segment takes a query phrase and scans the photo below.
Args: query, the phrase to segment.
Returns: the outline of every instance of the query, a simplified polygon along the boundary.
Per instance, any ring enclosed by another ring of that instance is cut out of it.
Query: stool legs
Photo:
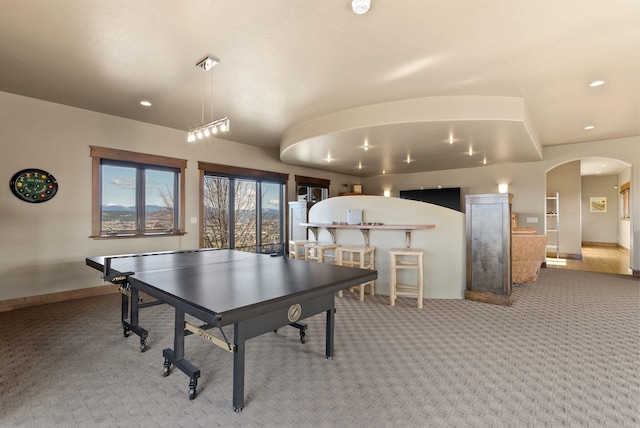
[[[305,253],[305,260],[318,262],[323,263],[330,263],[330,259],[337,260],[337,253],[336,249],[340,246],[334,244],[309,243],[304,245]],[[335,252],[332,254],[328,253],[331,251]]]
[[[375,269],[375,247],[339,247],[336,252],[337,254],[337,265],[356,267],[363,269]],[[375,281],[371,281],[349,288],[352,292],[354,288],[358,287],[360,301],[364,301],[365,292],[365,288],[368,284],[370,295],[375,295]],[[343,293],[341,289],[337,296],[342,297]]]
[[[394,306],[398,295],[417,297],[417,306],[420,310],[423,306],[423,290],[424,286],[423,281],[423,251],[408,248],[406,249],[392,249],[390,252],[390,306]],[[400,269],[405,270],[416,270],[417,274],[417,280],[415,285],[402,284],[398,283],[397,271]],[[406,257],[412,258],[408,261]],[[399,257],[404,257],[404,259],[400,259]]]
[[[420,309],[424,308],[423,307],[423,264],[422,255],[419,256],[418,283],[418,303],[417,307]]]
[[[390,276],[391,274],[390,283],[391,284],[390,291],[390,306],[395,306],[396,294],[397,275],[396,266],[396,258],[395,254],[391,254],[391,263]]]
[[[305,260],[306,256],[305,247],[308,244],[314,243],[316,241],[304,240],[290,240],[289,243],[289,258],[293,258],[303,260]]]

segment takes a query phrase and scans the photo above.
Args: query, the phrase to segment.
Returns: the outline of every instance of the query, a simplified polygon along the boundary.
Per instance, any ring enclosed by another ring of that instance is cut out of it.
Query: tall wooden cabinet
[[[466,196],[466,228],[467,260],[466,266],[467,286],[465,293],[465,299],[503,305],[511,305],[512,282],[511,261],[511,207],[513,194],[483,194]]]

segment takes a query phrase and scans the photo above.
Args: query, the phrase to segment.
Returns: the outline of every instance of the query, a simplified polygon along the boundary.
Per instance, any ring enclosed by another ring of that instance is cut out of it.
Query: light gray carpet
[[[335,359],[324,359],[324,314],[310,319],[306,345],[299,342],[297,329],[285,328],[248,341],[244,412],[235,414],[231,404],[232,355],[192,335],[186,339],[186,356],[202,370],[197,399],[190,401],[187,395],[188,378],[175,368],[169,377],[162,377],[162,348],[172,347],[173,310],[165,305],[145,309],[141,314],[141,324],[150,330],[149,349],[141,354],[137,336],[123,338],[119,320],[119,294],[0,313],[0,426],[197,427],[201,426],[284,427],[547,427],[640,427],[640,283],[636,277],[544,269],[537,283],[514,288],[512,308],[461,300],[425,300],[424,310],[415,309],[413,299],[400,298],[396,307],[389,307],[386,296],[369,296],[361,303],[354,292],[337,299]]]

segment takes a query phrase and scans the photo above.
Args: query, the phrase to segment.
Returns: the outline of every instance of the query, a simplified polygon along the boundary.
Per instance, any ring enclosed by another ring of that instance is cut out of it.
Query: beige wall
[[[133,252],[172,250],[198,247],[198,224],[191,224],[191,218],[198,220],[199,195],[197,161],[205,161],[285,173],[290,173],[289,200],[295,200],[294,179],[295,174],[328,179],[332,182],[330,193],[333,197],[343,190],[342,183],[356,183],[361,180],[356,177],[287,165],[279,161],[278,153],[219,139],[212,139],[195,143],[186,143],[185,132],[0,92],[0,182],[6,183],[0,187],[0,236],[2,240],[0,259],[0,300],[4,300],[96,286],[100,284],[99,275],[83,264],[87,256]],[[186,235],[182,237],[111,240],[95,240],[88,238],[91,232],[91,164],[89,154],[89,145],[100,146],[188,159],[186,175]],[[423,187],[462,187],[466,193],[496,193],[498,182],[508,182],[514,196],[514,211],[521,213],[521,218],[537,218],[540,223],[532,224],[541,230],[544,219],[545,172],[555,166],[585,156],[610,156],[627,162],[631,165],[632,197],[631,248],[633,268],[640,270],[640,136],[625,139],[551,147],[544,150],[545,161],[520,164],[499,165],[459,170],[367,178],[362,181],[366,193],[380,194],[388,187],[396,197],[399,190]],[[12,175],[19,170],[30,167],[44,169],[55,176],[60,186],[58,193],[52,200],[41,204],[28,204],[17,199],[10,192],[8,184]]]
[[[582,242],[616,244],[618,240],[619,199],[617,175],[609,176],[594,175],[582,177],[582,201],[581,205],[582,215]],[[607,208],[606,212],[591,212],[590,207],[590,197],[607,197]]]
[[[461,203],[464,208],[464,195],[469,194],[489,194],[498,192],[498,183],[509,183],[509,193],[514,194],[513,211],[519,214],[520,226],[536,227],[540,233],[544,233],[544,198],[545,194],[544,175],[540,176],[538,163],[524,163],[516,165],[510,164],[473,168],[398,175],[385,175],[363,179],[363,188],[366,193],[382,195],[384,190],[390,190],[392,196],[398,196],[400,190],[437,188],[457,187],[461,188]],[[527,218],[532,218],[538,223],[526,223]]]
[[[199,175],[196,162],[203,161],[285,173],[289,173],[289,200],[295,200],[295,174],[332,180],[330,192],[333,197],[343,190],[342,183],[358,183],[357,177],[286,165],[279,161],[278,153],[219,139],[210,139],[187,144],[185,132],[0,92],[0,145],[2,152],[0,161],[0,217],[0,236],[2,240],[2,252],[0,260],[0,300],[5,300],[101,285],[99,273],[85,266],[85,257],[99,255],[198,248],[199,196]],[[186,236],[107,240],[94,240],[88,237],[91,233],[91,161],[89,154],[89,145],[99,146],[187,159],[186,182]],[[59,191],[53,199],[45,203],[31,204],[19,200],[11,194],[8,183],[15,172],[26,168],[40,168],[52,174],[59,183]]]
[[[629,247],[631,251],[631,262],[634,270],[640,272],[640,136],[626,138],[562,145],[543,148],[544,161],[516,164],[488,165],[475,168],[429,172],[401,175],[390,174],[366,178],[362,180],[364,191],[368,194],[382,195],[384,190],[390,190],[392,196],[398,196],[400,190],[425,188],[446,187],[461,187],[464,194],[496,193],[498,183],[509,183],[509,192],[514,194],[513,211],[519,213],[519,226],[529,226],[536,227],[540,233],[544,233],[544,217],[546,185],[546,172],[559,165],[586,157],[608,157],[622,161],[630,166],[629,178],[632,184],[631,195],[631,220],[628,224],[630,236]],[[537,220],[539,223],[528,223],[527,219]]]
[[[559,253],[579,257],[581,254],[581,243],[582,239],[581,222],[581,188],[580,161],[572,161],[558,166],[547,172],[547,182],[546,187],[548,196],[559,195],[559,212],[558,219]]]
[[[347,209],[362,209],[364,222],[379,222],[388,225],[415,225],[434,224],[436,228],[427,230],[415,230],[411,232],[411,248],[424,250],[424,298],[460,299],[464,297],[464,291],[466,287],[465,215],[457,211],[426,203],[396,198],[387,198],[380,196],[344,196],[323,201],[314,205],[309,212],[309,221],[320,223],[330,223],[334,221],[346,221]],[[370,230],[370,245],[376,248],[375,265],[379,277],[375,284],[376,293],[389,295],[390,287],[390,262],[389,249],[394,248],[406,248],[405,230]],[[364,239],[360,230],[344,229],[335,231],[336,243],[345,246],[364,246]],[[324,229],[319,229],[319,241],[331,241],[331,235]],[[399,273],[400,282],[415,284],[415,276],[407,274],[407,279],[402,278],[404,273]]]

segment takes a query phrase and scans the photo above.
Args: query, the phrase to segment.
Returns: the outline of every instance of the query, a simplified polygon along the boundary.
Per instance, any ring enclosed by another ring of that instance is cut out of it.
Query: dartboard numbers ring
[[[24,201],[32,203],[38,203],[47,201],[54,197],[58,189],[58,183],[53,176],[47,172],[43,170],[33,168],[23,170],[15,173],[10,182],[10,188],[13,194],[18,198]]]

